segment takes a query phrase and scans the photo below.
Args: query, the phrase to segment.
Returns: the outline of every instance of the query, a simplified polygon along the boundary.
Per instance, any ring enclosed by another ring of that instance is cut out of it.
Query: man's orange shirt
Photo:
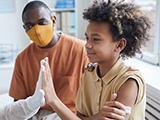
[[[11,97],[12,97],[16,100],[23,99],[29,96],[33,95],[38,77],[40,69],[40,62],[42,58],[48,57],[49,59],[49,63],[51,70],[53,81],[55,86],[56,92],[58,96],[66,106],[68,106],[74,113],[75,111],[75,100],[81,77],[83,69],[87,61],[87,59],[83,41],[73,37],[63,34],[61,34],[61,36],[58,42],[51,48],[44,49],[40,48],[33,43],[27,47],[24,51],[19,54],[16,60],[15,66],[9,93]],[[51,110],[48,105],[43,108],[50,110]]]

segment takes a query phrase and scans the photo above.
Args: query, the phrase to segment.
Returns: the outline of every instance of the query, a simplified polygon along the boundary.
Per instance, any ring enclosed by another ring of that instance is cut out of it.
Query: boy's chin
[[[90,62],[93,63],[97,63],[97,60],[93,59],[89,59]]]

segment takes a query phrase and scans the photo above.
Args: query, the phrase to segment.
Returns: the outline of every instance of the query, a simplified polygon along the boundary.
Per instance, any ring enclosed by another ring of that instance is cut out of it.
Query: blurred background
[[[18,53],[24,49],[30,42],[23,28],[22,23],[21,16],[23,8],[27,2],[32,0],[0,0],[0,27],[1,25],[0,34],[0,97],[0,104],[6,103],[6,101],[9,101],[8,97],[6,96],[8,92],[11,80],[14,64],[15,59]],[[150,32],[151,36],[151,40],[147,42],[146,46],[142,48],[143,54],[138,55],[134,58],[126,60],[126,63],[136,67],[140,69],[148,85],[152,87],[156,91],[160,91],[160,56],[160,0],[131,0],[139,5],[144,12],[150,19],[152,22],[152,28]],[[92,0],[41,0],[48,4],[52,10],[56,11],[57,21],[57,27],[56,25],[57,30],[77,37],[83,39],[85,38],[84,35],[87,23],[87,22],[82,19],[82,13],[84,9],[89,5]]]

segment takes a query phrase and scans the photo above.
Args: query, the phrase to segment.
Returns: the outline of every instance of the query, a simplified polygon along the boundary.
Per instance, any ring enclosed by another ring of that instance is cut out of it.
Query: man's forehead
[[[50,19],[51,14],[49,10],[43,7],[38,7],[40,8],[35,8],[27,10],[24,14],[23,19],[26,20],[40,19],[43,18]]]

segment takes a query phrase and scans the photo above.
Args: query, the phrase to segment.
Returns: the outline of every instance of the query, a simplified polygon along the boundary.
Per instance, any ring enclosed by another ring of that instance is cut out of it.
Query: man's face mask
[[[31,29],[28,30],[27,33],[31,40],[36,44],[41,47],[44,47],[50,43],[52,39],[53,35],[53,22],[48,23],[50,24],[44,25],[37,25],[39,24],[34,25]]]

